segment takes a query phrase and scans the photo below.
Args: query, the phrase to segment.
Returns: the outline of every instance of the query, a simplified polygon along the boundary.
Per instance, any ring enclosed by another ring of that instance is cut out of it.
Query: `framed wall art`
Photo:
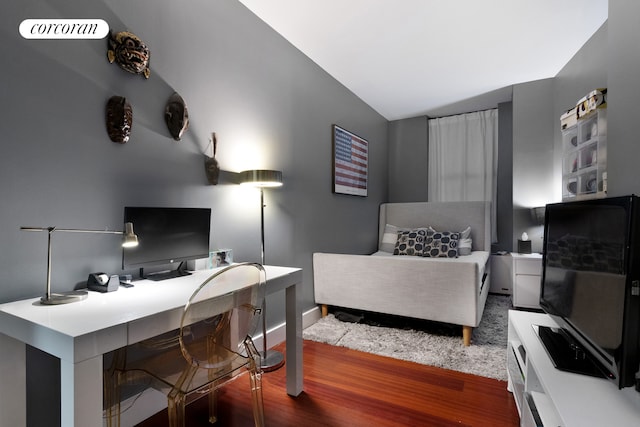
[[[333,193],[352,195],[366,197],[368,186],[368,141],[336,125],[332,125],[333,152]]]

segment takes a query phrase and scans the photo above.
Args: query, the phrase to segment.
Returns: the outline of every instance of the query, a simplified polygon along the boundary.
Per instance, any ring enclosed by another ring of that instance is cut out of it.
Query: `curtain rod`
[[[427,116],[427,120],[443,118],[469,114],[477,112],[481,112],[495,110],[499,110],[497,109],[499,108],[495,107],[493,108],[489,108],[481,110],[472,111],[447,115],[442,116],[432,117],[425,115],[426,118]]]

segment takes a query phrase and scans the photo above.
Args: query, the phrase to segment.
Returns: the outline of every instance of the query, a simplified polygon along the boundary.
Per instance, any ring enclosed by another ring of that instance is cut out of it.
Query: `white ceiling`
[[[326,71],[388,120],[393,120],[431,114],[458,102],[495,91],[499,102],[510,100],[510,85],[555,76],[579,49],[608,18],[608,0],[249,0],[240,0],[243,4]]]

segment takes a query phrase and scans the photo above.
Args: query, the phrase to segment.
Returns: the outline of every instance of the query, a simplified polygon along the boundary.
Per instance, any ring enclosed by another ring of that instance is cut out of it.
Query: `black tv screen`
[[[567,352],[567,357],[581,360],[553,360],[556,365],[565,363],[569,366],[590,357],[604,376],[617,381],[621,387],[632,385],[632,379],[638,369],[638,335],[640,331],[639,317],[640,297],[633,295],[633,283],[639,279],[637,264],[638,260],[637,197],[624,197],[553,204],[547,205],[546,212],[543,251],[543,271],[540,304],[542,308],[556,320],[571,350]],[[553,346],[545,343],[548,351],[554,352]]]
[[[134,233],[138,236],[139,244],[135,249],[123,251],[123,269],[138,267],[154,266],[176,262],[209,257],[210,221],[211,209],[205,208],[177,208],[155,207],[124,207],[124,222],[133,222]]]

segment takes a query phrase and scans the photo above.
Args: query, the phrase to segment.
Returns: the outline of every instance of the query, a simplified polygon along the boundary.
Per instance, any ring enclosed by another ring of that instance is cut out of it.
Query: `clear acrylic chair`
[[[151,387],[167,394],[169,422],[171,427],[181,427],[185,425],[185,405],[206,393],[209,397],[209,423],[216,423],[216,389],[237,376],[243,368],[249,372],[255,426],[264,426],[264,415],[261,379],[260,356],[251,338],[260,317],[266,277],[262,266],[253,262],[233,265],[216,272],[206,279],[192,295],[184,308],[180,328],[175,330],[116,351],[110,368],[105,371],[105,401],[107,426],[120,426],[120,401],[126,388],[140,391],[143,387]]]

